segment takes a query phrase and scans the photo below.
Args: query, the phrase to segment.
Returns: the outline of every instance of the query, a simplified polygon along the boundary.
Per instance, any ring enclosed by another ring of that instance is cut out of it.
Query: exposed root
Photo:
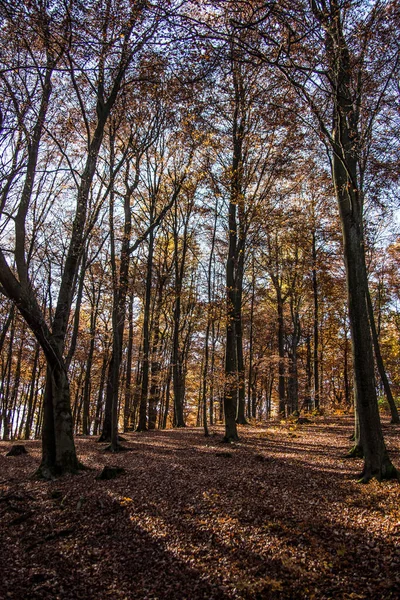
[[[77,461],[75,465],[70,466],[50,465],[45,463],[41,463],[36,471],[33,475],[34,479],[49,481],[55,480],[56,478],[61,477],[66,474],[71,474],[75,475],[84,470],[92,470],[79,461]]]
[[[386,480],[395,480],[399,481],[399,474],[397,470],[390,461],[383,463],[380,469],[373,471],[371,467],[364,466],[363,472],[356,478],[358,483],[366,484],[370,482],[374,478],[380,482]]]
[[[98,443],[111,443],[111,435],[107,435],[101,434],[101,436],[95,441]],[[122,437],[123,436],[118,435],[118,441],[126,441],[126,438]]]
[[[384,468],[381,479],[384,480],[391,480],[395,479],[400,482],[399,473],[392,463],[391,462]]]
[[[94,468],[90,467],[79,461],[78,462],[78,470],[81,471],[92,471],[93,469]]]
[[[357,483],[364,484],[368,484],[372,478],[372,477],[368,475],[364,475],[360,474],[362,476],[357,476]]]
[[[125,470],[122,468],[114,466],[105,466],[100,474],[99,473],[96,477],[97,480],[108,480],[113,479],[119,476],[120,475],[125,473]]]
[[[56,476],[52,469],[45,465],[41,464],[38,468],[33,474],[33,478],[36,479],[47,481],[55,480]]]
[[[103,452],[117,453],[122,452],[126,452],[131,451],[131,448],[126,447],[121,445],[119,443],[115,446],[114,446],[111,444],[103,449]]]
[[[350,450],[344,457],[353,459],[359,458],[363,458],[364,456],[363,450],[361,446],[356,444]]]
[[[240,440],[238,435],[235,436],[233,435],[231,436],[224,436],[224,437],[221,441],[221,443],[227,444],[234,443]]]

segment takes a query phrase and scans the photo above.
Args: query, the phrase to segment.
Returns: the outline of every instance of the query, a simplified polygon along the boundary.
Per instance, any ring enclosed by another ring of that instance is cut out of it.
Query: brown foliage
[[[127,445],[135,451],[107,456],[92,438],[80,438],[77,442],[80,458],[93,469],[52,482],[37,482],[30,477],[39,461],[39,442],[28,441],[29,454],[9,459],[3,457],[8,444],[0,442],[2,479],[0,487],[0,563],[2,567],[1,598],[60,599],[201,599],[325,598],[392,599],[400,597],[400,552],[397,540],[400,532],[399,485],[393,482],[360,486],[353,480],[354,462],[343,459],[353,424],[348,416],[301,425],[290,424],[240,428],[241,442],[230,446],[230,459],[225,459],[217,436],[204,438],[200,429],[157,431],[127,435]],[[96,481],[95,474],[106,464],[125,469],[123,476],[110,481]],[[391,454],[398,466],[400,447],[397,429],[385,429]]]

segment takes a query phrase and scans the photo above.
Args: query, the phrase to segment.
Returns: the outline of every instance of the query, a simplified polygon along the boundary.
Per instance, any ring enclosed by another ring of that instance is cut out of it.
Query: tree
[[[373,477],[380,479],[396,476],[396,472],[387,454],[380,425],[375,384],[373,346],[367,305],[368,283],[365,259],[363,217],[364,198],[361,192],[359,158],[367,134],[372,130],[375,118],[380,109],[389,82],[393,76],[398,63],[398,49],[388,37],[388,53],[378,58],[372,41],[384,31],[387,37],[391,15],[380,2],[373,3],[365,10],[359,7],[357,2],[321,1],[312,1],[310,7],[300,1],[294,9],[285,7],[276,15],[286,39],[273,39],[263,20],[261,29],[249,22],[251,30],[258,29],[271,54],[265,54],[261,48],[249,48],[251,52],[269,63],[275,64],[310,110],[329,153],[332,170],[332,179],[339,208],[342,229],[352,343],[357,415],[360,423],[360,439],[355,443],[362,446],[364,457],[363,482]],[[372,77],[374,81],[374,93],[367,87]],[[351,24],[359,29],[357,36],[352,35]]]
[[[14,40],[20,40],[21,46],[5,56],[6,63],[2,79],[3,87],[9,98],[5,120],[19,126],[7,129],[12,140],[3,137],[3,141],[12,143],[21,128],[26,151],[21,172],[25,173],[11,191],[18,194],[18,201],[14,216],[14,236],[9,236],[0,253],[0,281],[8,297],[12,299],[41,345],[48,364],[42,443],[42,463],[38,472],[46,478],[65,471],[76,471],[79,467],[73,439],[68,375],[64,359],[65,339],[77,274],[83,251],[88,217],[88,203],[106,126],[134,57],[153,36],[159,24],[156,7],[154,12],[144,6],[118,5],[118,15],[109,1],[104,1],[101,11],[94,13],[91,3],[86,9],[74,4],[59,11],[46,10],[42,2],[31,3],[27,9],[22,8],[17,15],[21,33]],[[29,272],[30,264],[27,259],[28,225],[37,169],[45,133],[46,141],[51,140],[69,169],[76,186],[76,200],[70,224],[70,234],[60,275],[55,312],[51,323],[47,322],[38,302]],[[76,103],[73,112],[70,103],[66,111],[67,118],[80,113],[82,130],[86,135],[86,150],[83,161],[76,162],[75,148],[68,157],[65,140],[58,144],[59,125],[55,117],[64,96],[52,93],[55,85],[67,85],[75,94]],[[16,17],[12,3],[5,2],[0,6],[9,31]],[[5,186],[8,197],[3,197],[3,218],[9,219],[10,184]],[[94,65],[84,86],[82,76],[88,60]],[[16,72],[25,85],[13,86],[11,79]],[[15,257],[15,267],[7,258],[7,251]],[[35,79],[31,76],[30,63],[36,66]],[[14,165],[18,158],[19,146],[17,144],[14,156]],[[12,181],[13,169],[6,182]],[[88,46],[88,38],[92,38],[93,44]],[[58,66],[63,67],[54,77]]]

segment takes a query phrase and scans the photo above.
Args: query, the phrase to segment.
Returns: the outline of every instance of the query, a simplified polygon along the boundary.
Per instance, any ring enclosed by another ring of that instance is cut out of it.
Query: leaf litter
[[[0,598],[15,600],[28,599],[90,600],[94,599],[141,600],[315,599],[396,599],[400,597],[400,487],[397,482],[371,482],[367,487],[356,483],[355,474],[361,470],[362,461],[344,459],[352,429],[351,417],[334,417],[302,425],[272,423],[267,427],[239,427],[240,442],[227,447],[221,446],[222,427],[213,427],[214,435],[206,439],[198,428],[124,434],[126,446],[136,451],[107,456],[93,438],[80,437],[76,440],[79,457],[91,470],[49,482],[37,481],[31,477],[40,460],[40,441],[25,442],[29,454],[6,458],[11,443],[0,442],[1,481],[0,486],[0,562],[2,584]],[[399,426],[385,426],[385,436],[394,463],[400,468]],[[105,466],[118,468],[120,475],[112,480],[95,480]]]

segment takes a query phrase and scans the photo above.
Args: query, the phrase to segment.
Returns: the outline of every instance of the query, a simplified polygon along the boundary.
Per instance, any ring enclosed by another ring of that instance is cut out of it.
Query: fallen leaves
[[[29,454],[5,459],[6,443],[1,443],[0,467],[5,476],[0,485],[0,560],[5,598],[58,599],[168,600],[289,599],[397,599],[400,594],[400,486],[393,482],[358,487],[353,477],[359,463],[342,459],[353,423],[344,417],[296,426],[294,439],[287,424],[260,428],[240,427],[241,442],[222,452],[218,437],[206,440],[198,428],[126,435],[126,444],[136,452],[123,453],[107,457],[89,437],[76,440],[81,459],[94,470],[50,482],[37,482],[30,477],[39,460],[40,442],[27,442]],[[122,478],[98,481],[94,475],[106,466],[125,470]],[[395,457],[400,447],[397,427],[386,430]]]

